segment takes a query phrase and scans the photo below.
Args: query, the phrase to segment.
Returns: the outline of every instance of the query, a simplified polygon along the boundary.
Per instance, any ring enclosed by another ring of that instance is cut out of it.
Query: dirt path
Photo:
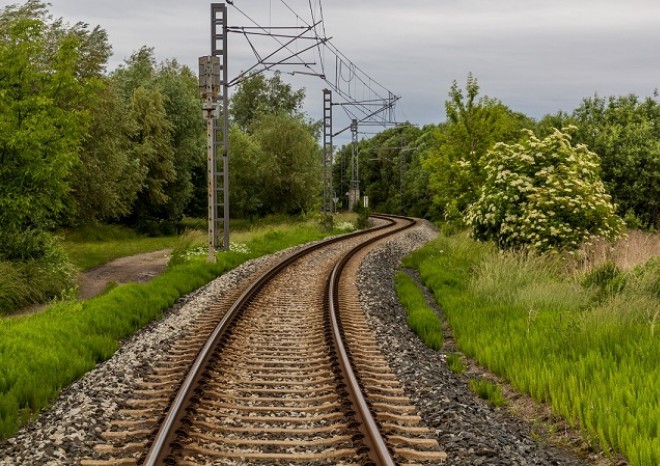
[[[119,284],[132,282],[143,283],[147,282],[166,270],[172,249],[164,249],[153,252],[143,253],[119,258],[108,263],[80,272],[77,282],[79,299],[88,299],[102,293],[111,282]],[[8,316],[19,316],[41,312],[48,307],[48,304],[36,304],[12,312]]]
[[[79,299],[87,299],[102,293],[111,282],[118,284],[132,282],[144,283],[165,271],[171,252],[170,248],[158,251],[119,258],[110,262],[87,270],[81,273],[78,279]]]

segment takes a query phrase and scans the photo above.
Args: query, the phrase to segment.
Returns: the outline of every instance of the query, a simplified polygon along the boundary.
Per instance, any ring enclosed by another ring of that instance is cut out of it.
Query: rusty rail
[[[345,383],[347,387],[350,401],[357,418],[360,430],[364,436],[370,459],[378,466],[394,466],[395,463],[368,405],[350,359],[349,352],[344,345],[339,312],[339,279],[346,264],[356,253],[370,244],[395,233],[410,228],[416,224],[415,220],[409,219],[410,223],[402,226],[397,229],[375,237],[358,246],[348,253],[335,266],[326,287],[326,306],[329,317],[333,339]]]

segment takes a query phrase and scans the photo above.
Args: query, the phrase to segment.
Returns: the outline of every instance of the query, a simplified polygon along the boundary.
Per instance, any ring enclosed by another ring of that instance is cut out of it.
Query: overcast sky
[[[586,97],[598,94],[602,96],[633,93],[649,97],[660,84],[660,1],[656,0],[368,0],[324,0],[323,5],[326,32],[335,46],[370,76],[402,99],[397,106],[397,119],[419,124],[436,123],[445,120],[443,106],[453,79],[463,85],[470,70],[478,80],[482,94],[498,99],[511,108],[536,118],[560,110],[571,111]],[[174,58],[196,70],[198,56],[210,54],[210,2],[199,0],[51,0],[51,13],[71,23],[81,21],[107,29],[114,53],[110,66],[111,70],[142,45],[154,46],[158,60]],[[235,5],[266,26],[302,24],[285,7],[282,0],[234,0]],[[255,60],[241,35],[229,35],[230,75],[250,66]],[[296,76],[291,83],[307,88],[307,110],[314,119],[321,116],[321,91],[325,86],[319,78]],[[310,4],[318,12],[319,0],[285,0],[301,17],[311,22]],[[230,6],[228,23],[233,26],[248,26],[246,18]]]

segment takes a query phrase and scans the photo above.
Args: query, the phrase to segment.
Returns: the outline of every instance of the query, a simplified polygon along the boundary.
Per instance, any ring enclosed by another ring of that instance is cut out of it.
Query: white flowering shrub
[[[540,140],[529,129],[519,144],[497,143],[483,160],[486,178],[481,190],[479,199],[467,209],[466,221],[471,227],[474,238],[481,240],[494,240],[501,249],[521,247],[540,252],[552,250],[573,250],[592,237],[616,238],[625,224],[615,213],[615,207],[606,191],[598,173],[599,161],[598,156],[581,143],[573,147],[569,133],[574,127],[569,127]]]
[[[336,230],[343,232],[351,232],[357,229],[356,228],[351,222],[340,222],[342,223],[338,223],[335,227]]]

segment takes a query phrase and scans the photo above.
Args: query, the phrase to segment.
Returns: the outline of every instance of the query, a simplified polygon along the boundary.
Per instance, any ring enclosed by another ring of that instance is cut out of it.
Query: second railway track
[[[289,259],[264,276],[257,285],[239,290],[240,298],[232,305],[219,303],[215,312],[186,341],[178,344],[165,364],[156,368],[129,408],[121,412],[111,432],[106,433],[108,443],[97,448],[103,459],[83,461],[83,465],[225,465],[270,464],[333,465],[439,464],[445,457],[430,431],[426,429],[383,358],[357,303],[355,277],[360,256],[350,259],[369,241],[376,241],[406,227],[411,221],[406,219],[382,220],[383,228],[321,245]]]

